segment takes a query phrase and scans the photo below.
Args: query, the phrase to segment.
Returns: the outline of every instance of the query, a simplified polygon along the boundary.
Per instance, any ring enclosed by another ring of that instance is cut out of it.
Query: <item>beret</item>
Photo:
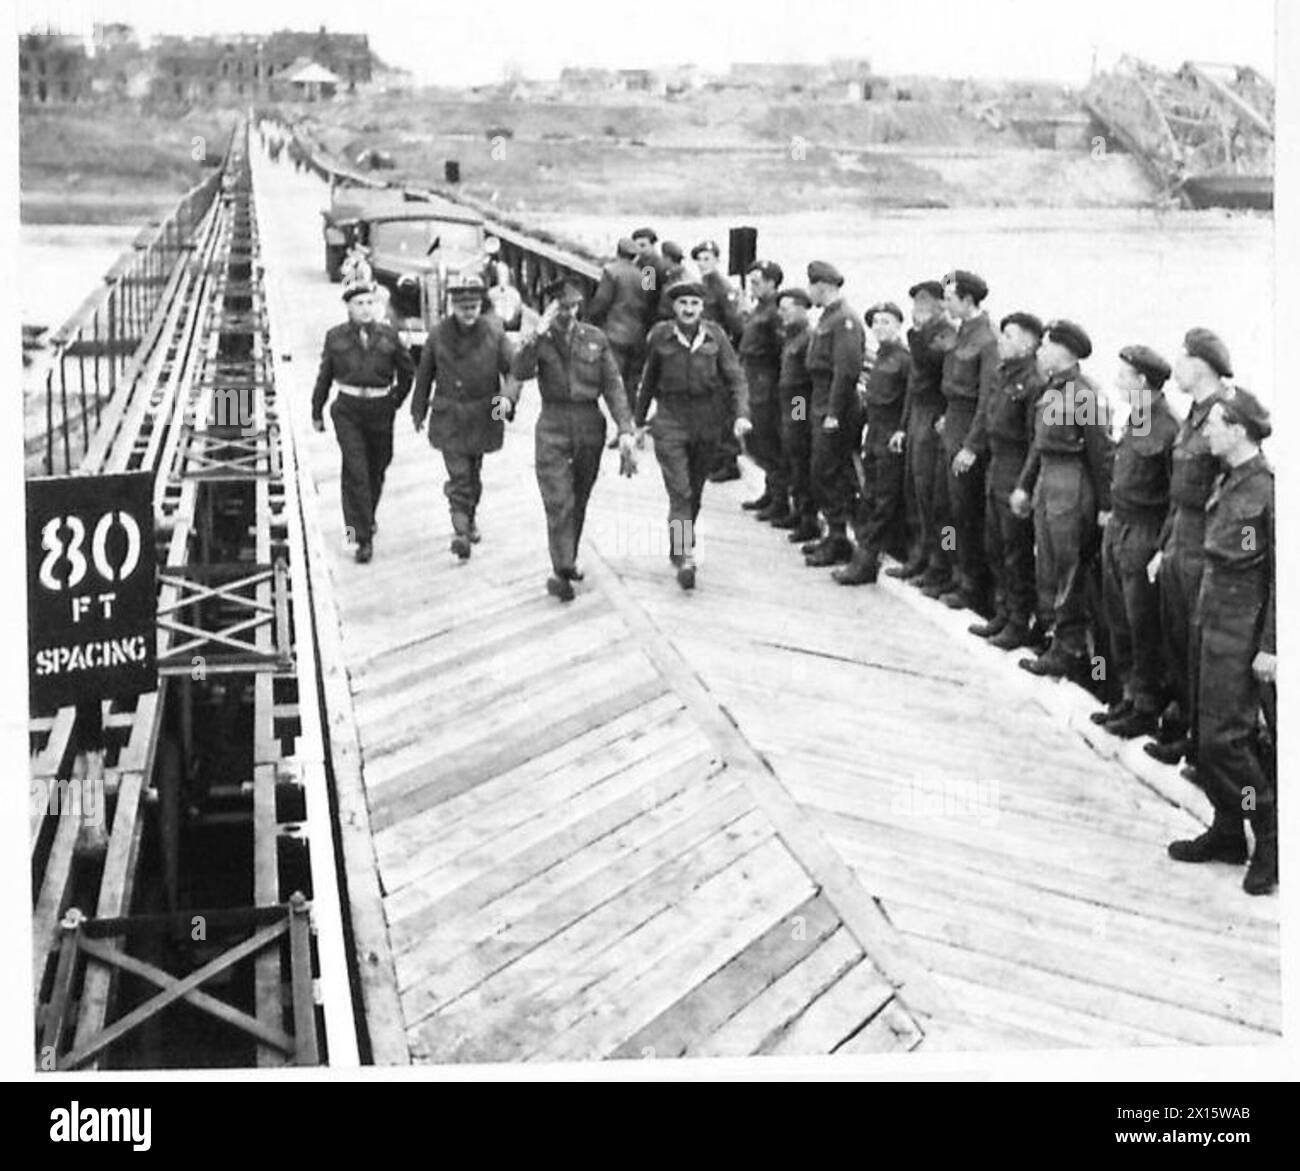
[[[873,324],[875,316],[880,313],[886,313],[892,315],[901,324],[904,319],[901,309],[892,302],[881,302],[870,307],[864,314],[865,323],[869,326]]]
[[[959,296],[969,296],[974,302],[979,303],[987,297],[989,290],[987,283],[977,274],[964,270],[954,270],[945,276],[943,284],[954,284]]]
[[[1091,340],[1081,326],[1065,319],[1054,319],[1045,325],[1045,335],[1047,339],[1062,345],[1069,350],[1079,359],[1087,359],[1093,350]]]
[[[1119,353],[1120,359],[1147,377],[1148,382],[1152,387],[1160,389],[1171,375],[1171,368],[1168,362],[1159,354],[1148,346],[1137,344],[1124,347]]]
[[[637,247],[633,239],[629,237],[623,237],[618,240],[616,247],[617,253],[619,256],[631,258],[636,256],[638,251]]]
[[[644,238],[649,239],[652,243],[657,242],[658,238],[657,234],[653,228],[647,227],[641,227],[630,233],[633,240]]]
[[[661,246],[661,251],[664,257],[679,263],[684,259],[684,253],[682,247],[674,241],[664,240]]]
[[[1217,401],[1221,406],[1226,421],[1243,426],[1254,441],[1259,442],[1269,437],[1273,430],[1269,411],[1254,394],[1244,388],[1229,386],[1217,395]]]
[[[1221,377],[1232,377],[1231,361],[1226,345],[1212,330],[1197,327],[1187,331],[1184,342],[1184,348],[1189,356],[1202,359]]]
[[[807,291],[799,287],[788,287],[780,290],[779,299],[791,299],[806,308],[810,308],[812,304],[811,299]]]
[[[937,300],[943,300],[943,287],[941,282],[937,280],[924,280],[911,286],[908,292],[909,297],[915,299],[918,295],[925,294]]]
[[[1009,325],[1015,325],[1034,334],[1041,342],[1044,332],[1043,321],[1034,314],[1022,311],[1018,311],[1009,314],[1002,318],[998,329],[1003,330]]]
[[[692,296],[703,299],[705,295],[703,287],[700,283],[692,281],[681,281],[671,285],[666,294],[671,302],[675,302],[683,296]]]
[[[452,296],[474,294],[482,294],[485,289],[484,281],[477,275],[470,274],[461,277],[448,287],[448,293]]]
[[[693,259],[697,258],[702,253],[707,251],[712,253],[716,256],[720,256],[721,252],[720,248],[716,241],[710,240],[706,240],[698,243],[692,248],[690,254]]]
[[[844,284],[844,279],[840,272],[830,263],[818,260],[807,264],[807,278],[810,283],[824,282],[840,286]]]
[[[749,267],[747,272],[757,272],[765,278],[779,286],[785,277],[780,265],[772,261],[762,261],[756,260]]]
[[[348,302],[356,296],[366,294],[372,294],[376,291],[376,287],[373,283],[364,281],[356,281],[346,284],[342,292],[342,297],[343,301]]]

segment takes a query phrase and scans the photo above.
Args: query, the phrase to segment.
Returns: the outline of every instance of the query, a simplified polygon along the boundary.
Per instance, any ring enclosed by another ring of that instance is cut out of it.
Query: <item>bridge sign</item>
[[[34,478],[26,482],[29,674],[33,709],[139,695],[157,688],[156,637],[156,555],[154,539],[153,476],[149,471],[123,474]]]

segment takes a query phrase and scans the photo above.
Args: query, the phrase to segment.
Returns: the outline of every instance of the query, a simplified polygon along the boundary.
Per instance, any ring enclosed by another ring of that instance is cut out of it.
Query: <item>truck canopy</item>
[[[428,200],[406,200],[399,191],[356,188],[338,189],[329,208],[322,210],[326,220],[335,223],[386,220],[442,220],[460,223],[479,225],[484,223],[483,217],[470,209],[436,196]]]

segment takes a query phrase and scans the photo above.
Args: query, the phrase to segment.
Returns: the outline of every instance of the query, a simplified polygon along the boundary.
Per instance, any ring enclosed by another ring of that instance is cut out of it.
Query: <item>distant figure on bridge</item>
[[[719,270],[720,247],[714,240],[707,240],[696,244],[691,250],[690,255],[700,274],[698,282],[704,292],[704,319],[719,324],[734,347],[739,344],[743,326],[738,292]],[[709,476],[712,482],[724,482],[741,478],[737,460],[740,453],[740,444],[729,423],[723,430],[718,447],[717,461]]]
[[[311,407],[313,427],[319,432],[325,429],[323,412],[332,387],[339,391],[330,410],[342,457],[341,494],[346,536],[356,544],[355,559],[363,564],[371,560],[376,511],[392,454],[394,413],[408,395],[414,371],[411,356],[391,324],[375,320],[376,304],[373,285],[357,283],[343,289],[350,321],[330,329],[326,335]]]
[[[512,419],[520,388],[511,374],[512,352],[502,324],[495,314],[482,312],[486,288],[480,277],[470,275],[449,289],[453,312],[430,332],[423,348],[412,401],[412,420],[418,432],[429,415],[429,444],[442,452],[448,479],[443,490],[449,502],[453,535],[449,548],[463,561],[470,557],[473,544],[481,540],[475,516],[482,495],[482,466],[484,454],[499,450],[503,446],[505,422]]]
[[[755,260],[747,274],[754,300],[753,308],[746,314],[738,349],[738,355],[746,376],[753,428],[749,441],[749,453],[765,476],[764,490],[757,498],[743,503],[742,508],[754,512],[758,520],[794,528],[789,501],[789,481],[782,443],[778,387],[783,339],[778,307],[778,292],[785,275],[776,262]]]
[[[543,406],[535,429],[535,470],[547,517],[549,548],[553,572],[546,589],[564,603],[575,597],[572,583],[584,577],[576,562],[588,501],[598,475],[605,442],[606,423],[598,402],[603,398],[616,423],[625,474],[634,472],[632,420],[627,398],[610,343],[598,327],[577,321],[585,293],[577,278],[560,277],[542,291],[546,308],[534,327],[524,333],[512,372],[520,383],[536,377]]]
[[[635,393],[644,361],[646,333],[653,320],[649,295],[644,283],[649,269],[645,271],[635,242],[628,237],[618,240],[616,258],[603,268],[598,286],[585,316],[591,324],[600,328],[608,339],[623,384],[629,393]]]

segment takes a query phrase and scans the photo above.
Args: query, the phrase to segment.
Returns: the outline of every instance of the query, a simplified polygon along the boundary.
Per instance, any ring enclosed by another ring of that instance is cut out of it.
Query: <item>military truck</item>
[[[465,275],[477,275],[488,285],[494,284],[499,240],[487,233],[483,218],[471,209],[434,196],[424,200],[396,190],[338,186],[333,189],[329,208],[323,209],[326,272],[332,282],[342,280],[342,263],[349,247],[358,241],[369,249],[369,261],[375,281],[387,291],[389,318],[417,358],[428,330],[448,313],[447,289]]]

